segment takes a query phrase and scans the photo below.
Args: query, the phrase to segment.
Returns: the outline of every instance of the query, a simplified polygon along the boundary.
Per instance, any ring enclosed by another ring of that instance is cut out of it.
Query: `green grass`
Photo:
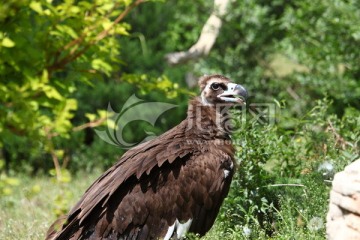
[[[0,197],[0,239],[5,240],[9,240],[44,239],[47,230],[56,217],[56,213],[65,208],[68,209],[75,203],[87,188],[91,182],[95,180],[98,176],[100,172],[96,172],[91,174],[82,173],[75,176],[71,183],[63,183],[59,184],[55,182],[53,178],[44,176],[31,178],[28,176],[16,176],[20,181],[19,185],[11,187],[12,194]]]

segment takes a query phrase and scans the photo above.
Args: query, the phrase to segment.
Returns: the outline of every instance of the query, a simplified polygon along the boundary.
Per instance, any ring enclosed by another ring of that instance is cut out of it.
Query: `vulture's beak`
[[[227,90],[217,96],[220,99],[226,102],[235,103],[241,104],[244,105],[246,104],[246,100],[248,96],[247,90],[242,86],[238,84],[232,83],[228,83],[227,86]]]

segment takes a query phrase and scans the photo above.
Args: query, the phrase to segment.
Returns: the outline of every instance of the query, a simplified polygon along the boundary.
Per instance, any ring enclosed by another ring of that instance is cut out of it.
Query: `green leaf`
[[[31,9],[40,14],[43,14],[43,11],[42,6],[40,2],[32,1],[29,6]]]
[[[49,98],[53,98],[59,100],[63,100],[63,96],[53,87],[49,85],[45,85],[44,87],[43,85],[43,90],[47,97]]]
[[[60,149],[61,150],[55,150],[55,155],[59,158],[63,158],[64,154],[64,150]]]
[[[111,65],[101,59],[94,59],[91,64],[93,68],[100,71],[105,73],[105,74],[109,75],[112,70],[113,69]]]
[[[132,0],[123,0],[123,1],[125,5],[125,6],[129,6],[132,2]]]
[[[96,114],[88,113],[85,114],[85,115],[89,120],[91,122],[95,120],[97,116]]]
[[[15,46],[15,42],[10,39],[11,38],[5,37],[2,41],[2,46],[9,48],[11,48]]]
[[[74,30],[74,29],[69,26],[65,25],[57,25],[56,27],[59,31],[68,35],[72,37],[73,38],[77,38],[78,36],[78,35]]]

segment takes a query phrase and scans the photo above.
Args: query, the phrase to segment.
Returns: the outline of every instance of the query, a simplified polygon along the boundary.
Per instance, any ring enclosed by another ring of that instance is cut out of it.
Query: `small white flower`
[[[324,161],[326,162],[321,163],[318,168],[319,173],[321,171],[327,170],[326,171],[330,172],[334,170],[334,167],[332,163],[328,161]]]
[[[244,226],[243,229],[244,236],[249,237],[251,233],[251,229],[247,226]]]
[[[314,217],[308,222],[307,226],[309,230],[313,232],[316,231],[317,231],[323,228],[324,226],[323,220],[319,217]]]
[[[334,167],[332,163],[328,161],[324,161],[326,162],[321,163],[318,168],[317,171],[322,174],[325,179],[331,179],[333,177],[334,173]]]

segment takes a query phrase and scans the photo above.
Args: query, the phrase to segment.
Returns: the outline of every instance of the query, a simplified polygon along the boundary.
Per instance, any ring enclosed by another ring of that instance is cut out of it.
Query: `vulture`
[[[129,150],[120,158],[118,162],[99,177],[86,191],[81,198],[68,214],[57,219],[47,232],[46,240],[93,239],[121,240],[174,239],[182,239],[188,231],[202,236],[212,227],[221,205],[228,193],[234,170],[234,148],[231,142],[228,124],[230,107],[236,105],[245,105],[247,90],[242,86],[221,75],[205,75],[199,79],[199,84],[201,95],[190,100],[187,112],[187,118],[179,124],[156,138],[141,144]]]

